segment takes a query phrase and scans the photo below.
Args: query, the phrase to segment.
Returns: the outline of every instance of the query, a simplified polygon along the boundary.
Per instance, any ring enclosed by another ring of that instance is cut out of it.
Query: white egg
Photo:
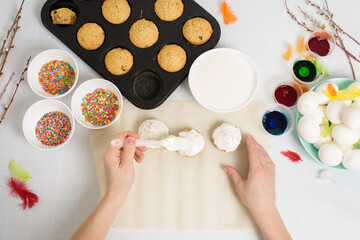
[[[317,93],[319,101],[319,104],[323,105],[328,104],[331,100],[331,99],[327,97],[324,93],[325,90],[327,90],[328,84],[331,84],[337,92],[339,89],[339,87],[334,83],[329,83],[327,82],[322,84],[314,91]]]
[[[339,124],[343,122],[343,114],[347,108],[345,104],[341,101],[333,100],[335,101],[330,101],[326,109],[326,115],[330,122],[334,123],[335,124]]]
[[[346,106],[347,107],[351,107],[352,103],[352,100],[348,100],[346,101],[342,101]]]
[[[357,81],[355,82],[350,85],[349,85],[348,89],[352,89],[352,87],[356,87],[356,88],[360,89],[360,81]]]
[[[359,129],[360,131],[360,108],[350,108],[345,111],[343,117],[344,125],[350,129],[358,131]]]
[[[356,87],[356,88],[360,89],[360,81],[357,81],[355,82],[348,87],[348,89],[352,89],[352,87]],[[360,100],[360,97],[357,99]]]
[[[305,93],[299,98],[299,99],[297,104],[298,110],[301,114],[306,115],[310,115],[315,112],[315,111],[319,105],[319,102],[318,97],[316,93],[312,91],[310,91]]]
[[[334,144],[325,144],[321,146],[318,153],[319,157],[320,160],[325,164],[329,166],[335,166],[339,165],[342,161],[343,157],[342,153],[338,146]]]
[[[319,125],[328,124],[328,120],[326,116],[326,106],[320,105],[320,107],[319,105],[313,114],[311,114],[311,116]]]
[[[339,144],[350,145],[354,144],[358,141],[360,136],[359,132],[352,130],[346,127],[346,126],[342,124],[335,127],[332,132],[332,136],[335,142]]]
[[[343,155],[343,158],[349,154],[353,149],[353,145],[345,145],[337,144],[337,145],[341,151]]]
[[[360,150],[358,149],[352,151],[344,157],[343,161],[342,162],[343,166],[348,169],[353,170],[360,170]]]
[[[306,141],[310,143],[314,143],[319,139],[320,135],[320,126],[316,122],[311,116],[303,116],[299,121],[298,126],[298,130],[301,137]]]
[[[329,127],[324,126],[320,126],[320,137],[318,139],[313,145],[315,148],[319,149],[322,145],[331,143],[332,141],[332,136],[330,131],[325,137],[322,133],[328,129],[325,129]]]
[[[358,99],[354,101],[351,106],[353,108],[360,108],[360,99]]]

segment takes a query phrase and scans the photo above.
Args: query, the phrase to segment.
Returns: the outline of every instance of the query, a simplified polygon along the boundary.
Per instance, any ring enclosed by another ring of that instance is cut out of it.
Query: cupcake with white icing
[[[149,140],[161,140],[169,136],[169,130],[164,123],[158,120],[154,119],[150,119],[143,122],[140,126],[138,130],[138,134],[140,135],[140,139]],[[148,148],[153,149],[158,148],[158,146],[147,146]]]
[[[224,123],[215,129],[212,135],[213,142],[216,147],[220,150],[226,152],[233,152],[237,149],[241,142],[242,137],[241,135],[241,131],[235,126],[231,124],[227,123]]]
[[[179,133],[179,137],[182,137],[188,139],[188,142],[187,147],[184,148],[179,150],[179,153],[187,157],[194,157],[198,155],[204,150],[205,144],[205,140],[204,138],[197,130],[193,129],[187,129]]]

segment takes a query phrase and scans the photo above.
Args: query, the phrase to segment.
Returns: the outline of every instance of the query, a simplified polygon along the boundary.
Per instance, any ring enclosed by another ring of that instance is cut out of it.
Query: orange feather
[[[288,46],[288,50],[283,56],[283,58],[287,61],[288,61],[292,58],[293,52],[291,44],[289,42]]]
[[[221,11],[223,15],[224,23],[227,25],[233,23],[237,20],[237,18],[233,13],[232,9],[231,8],[226,1],[223,1],[221,5]]]
[[[304,37],[302,37],[298,42],[297,48],[297,52],[303,52],[308,50],[304,40]]]
[[[335,96],[337,95],[337,91],[335,89],[332,84],[328,84],[327,87],[327,89],[330,94],[330,95]]]

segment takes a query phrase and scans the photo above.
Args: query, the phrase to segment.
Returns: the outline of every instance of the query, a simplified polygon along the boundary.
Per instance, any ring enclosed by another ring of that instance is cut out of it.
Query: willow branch
[[[336,30],[345,35],[355,42],[356,44],[360,46],[360,45],[359,41],[358,41],[349,34],[342,29],[333,19],[333,15],[330,11],[329,9],[328,2],[324,0],[327,10],[322,10],[320,6],[315,4],[315,3],[310,0],[307,0],[307,1],[311,6],[316,8],[321,16],[323,16],[327,19],[329,20],[331,26],[336,32]]]
[[[284,0],[285,5],[287,12],[294,21],[298,23],[297,24],[306,29],[307,31],[312,32],[312,30],[307,26],[305,22],[301,22],[296,18],[295,14],[290,11],[287,4],[287,0]],[[360,60],[347,50],[337,42],[336,41],[336,45],[341,49],[351,58],[360,63]]]
[[[355,81],[356,79],[356,77],[353,65],[350,58],[348,54],[345,54],[347,58],[352,72],[353,78]],[[342,38],[339,33],[339,30],[335,28],[335,31],[336,33],[340,43],[343,48],[346,49],[346,48],[342,39]],[[333,21],[333,14],[330,13],[330,10],[327,0],[324,0],[326,7],[327,11],[330,15],[330,20]],[[354,41],[356,42],[355,39]]]
[[[16,86],[13,94],[9,102],[4,108],[4,110],[2,116],[0,120],[0,124],[2,123],[5,118],[7,112],[14,100],[16,94],[22,81],[23,81],[25,77],[25,73],[27,72],[28,68],[31,59],[31,55],[28,59],[25,67],[18,82],[17,81]]]
[[[285,5],[287,12],[294,21],[298,23],[297,24],[306,29],[307,31],[312,32],[312,30],[308,27],[307,27],[305,22],[301,22],[296,18],[295,14],[290,11],[287,3],[287,0],[284,0]]]
[[[6,44],[7,41],[14,27],[21,17],[21,14],[25,0],[22,0],[22,2],[15,17],[13,22],[10,28],[8,29],[7,34],[4,39],[3,42],[0,52],[0,58],[3,55]]]
[[[15,73],[12,73],[12,74],[8,81],[4,87],[4,88],[1,93],[0,96],[0,100],[1,100],[6,91],[8,86],[12,79]]]
[[[1,64],[0,71],[0,78],[3,74],[3,70],[7,61],[7,58],[10,53],[11,49],[15,48],[14,47],[14,39],[18,30],[19,30],[20,26],[19,27],[19,22],[21,18],[22,11],[25,0],[22,0],[22,2],[20,6],[12,24],[10,28],[7,32],[7,34],[3,41],[2,48],[1,46],[0,53],[0,59],[4,54],[4,58]],[[8,45],[7,43],[9,39],[10,37],[10,42]],[[12,32],[12,36],[11,34]]]
[[[1,62],[0,74],[0,78],[3,74],[3,70],[7,61],[7,58],[11,50],[12,49],[14,48],[14,44],[13,42],[16,34],[19,29],[20,29],[19,22],[17,21],[12,31],[13,32],[10,43],[9,44],[8,48],[4,50],[5,55],[2,64]],[[19,18],[20,20],[20,15]]]

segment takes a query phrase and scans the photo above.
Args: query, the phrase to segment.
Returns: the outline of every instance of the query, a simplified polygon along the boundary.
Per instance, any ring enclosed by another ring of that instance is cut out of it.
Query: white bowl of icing
[[[219,48],[205,52],[197,58],[191,67],[189,74],[189,83],[190,89],[195,99],[203,106],[209,110],[214,112],[227,113],[237,111],[246,106],[254,97],[258,87],[259,81],[259,76],[257,68],[253,61],[245,54],[240,51],[228,48]]]

